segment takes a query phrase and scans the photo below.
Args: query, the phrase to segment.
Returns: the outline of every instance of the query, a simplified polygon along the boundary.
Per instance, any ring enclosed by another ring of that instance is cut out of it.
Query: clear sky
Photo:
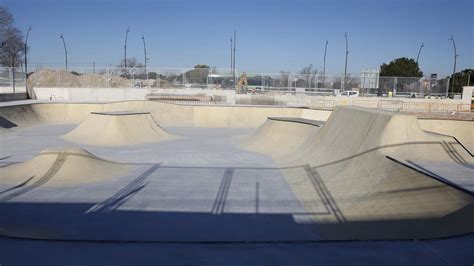
[[[191,67],[198,64],[229,68],[230,62],[230,38],[235,27],[237,31],[237,69],[249,72],[261,72],[296,71],[310,64],[322,69],[325,40],[329,41],[327,56],[326,74],[339,74],[344,72],[345,45],[344,32],[348,33],[349,49],[348,72],[358,74],[364,68],[378,68],[381,63],[400,57],[416,58],[421,41],[425,44],[420,57],[420,65],[425,74],[434,73],[445,75],[453,72],[453,47],[449,39],[451,33],[454,37],[459,55],[457,69],[474,68],[474,0],[372,0],[322,1],[296,0],[290,1],[204,0],[200,1],[168,0],[161,1],[141,0],[131,1],[93,0],[0,0],[0,5],[6,6],[15,17],[15,25],[26,33],[28,26],[32,26],[29,41],[30,50],[29,57],[32,64],[64,66],[63,46],[59,36],[63,32],[68,48],[70,66],[91,66],[94,60],[97,66],[116,66],[123,57],[123,44],[127,25],[130,29],[127,55],[143,61],[142,34],[145,35],[150,67]]]

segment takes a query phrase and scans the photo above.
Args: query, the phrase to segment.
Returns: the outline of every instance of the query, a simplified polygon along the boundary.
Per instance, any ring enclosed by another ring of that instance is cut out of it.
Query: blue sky
[[[345,50],[344,31],[349,35],[349,49],[348,72],[358,74],[364,68],[378,68],[381,63],[403,56],[415,58],[422,41],[425,45],[420,56],[420,65],[425,74],[434,73],[445,75],[453,71],[453,48],[449,38],[451,33],[455,38],[459,56],[457,69],[474,68],[474,29],[474,0],[390,0],[306,1],[302,0],[284,1],[251,1],[243,0],[163,1],[61,0],[0,0],[0,4],[9,8],[15,19],[15,25],[26,33],[28,26],[32,25],[29,42],[30,48],[29,57],[32,64],[64,66],[64,57],[62,44],[58,34],[63,33],[67,42],[70,66],[91,66],[94,60],[97,66],[117,65],[123,57],[123,46],[125,29],[130,26],[127,55],[143,61],[142,33],[146,37],[150,67],[190,67],[199,64],[228,68],[230,64],[229,41],[235,27],[237,31],[237,69],[249,72],[261,72],[296,71],[309,64],[322,69],[325,40],[329,41],[327,57],[326,74],[343,74]]]

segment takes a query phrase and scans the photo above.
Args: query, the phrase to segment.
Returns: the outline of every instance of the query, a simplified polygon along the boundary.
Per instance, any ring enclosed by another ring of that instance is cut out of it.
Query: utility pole
[[[128,34],[130,31],[129,27],[127,27],[125,39],[124,46],[124,66],[126,72],[127,70],[127,44]]]
[[[231,72],[232,74],[233,64],[233,40],[231,36],[230,41],[230,66]]]
[[[93,61],[93,74],[95,74],[95,61]]]
[[[424,46],[424,45],[423,41],[420,47],[418,52],[416,62],[418,66],[418,63],[421,51]]]
[[[451,35],[449,40],[451,40],[453,44],[454,52],[454,62],[452,78],[452,90],[450,91],[454,92],[455,78],[456,68],[457,58],[459,55],[457,54],[456,45],[453,36]],[[446,93],[446,97],[450,96],[449,95],[449,91]],[[449,88],[447,89],[449,90]]]
[[[24,49],[24,59],[25,71],[26,75],[25,73],[26,80],[26,82],[28,78],[27,61],[27,46],[29,34],[31,30],[31,25],[30,25],[27,32],[25,40]]]
[[[233,67],[232,65],[233,71],[234,87],[235,90],[236,88],[236,73],[235,69],[236,63],[236,30],[234,29],[233,49]]]
[[[148,80],[147,64],[148,59],[147,56],[146,44],[144,36],[142,35],[143,44],[144,48],[144,55],[145,59],[144,68],[147,79]]]
[[[346,88],[347,76],[347,66],[349,50],[348,49],[348,42],[347,33],[345,33],[346,47],[345,65],[344,76],[344,85],[343,92]]]
[[[60,33],[60,38],[61,38],[63,43],[65,55],[66,71],[68,70],[68,61],[67,54],[68,54],[66,46],[65,40],[62,33],[61,35]]]
[[[324,85],[325,83],[325,73],[326,61],[326,57],[327,51],[328,41],[326,40],[324,53],[323,66],[323,87],[326,85]]]

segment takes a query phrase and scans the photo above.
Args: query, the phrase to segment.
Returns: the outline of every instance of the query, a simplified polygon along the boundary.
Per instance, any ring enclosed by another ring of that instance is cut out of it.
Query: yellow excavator
[[[237,84],[237,93],[239,94],[248,92],[247,91],[248,82],[247,80],[247,76],[246,72],[243,72],[239,79],[238,83]]]

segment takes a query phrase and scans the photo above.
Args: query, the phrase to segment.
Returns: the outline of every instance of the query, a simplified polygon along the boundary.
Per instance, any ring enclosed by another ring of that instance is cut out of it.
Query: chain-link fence
[[[119,67],[109,68],[77,68],[61,69],[37,67],[32,69],[26,82],[24,73],[7,68],[0,68],[0,88],[1,92],[25,91],[26,83],[28,87],[67,88],[171,88],[230,89],[243,93],[266,94],[297,94],[320,95],[336,95],[344,91],[356,91],[358,96],[384,96],[417,98],[430,96],[445,97],[451,88],[449,78],[438,79],[419,77],[380,77],[376,75],[369,81],[365,75],[356,76],[309,74],[300,74],[281,71],[277,73],[247,73],[230,69],[204,68],[123,68]]]
[[[8,68],[4,67],[6,68],[0,68],[0,93],[11,93],[26,92],[26,76],[24,72],[19,71],[19,69]]]

